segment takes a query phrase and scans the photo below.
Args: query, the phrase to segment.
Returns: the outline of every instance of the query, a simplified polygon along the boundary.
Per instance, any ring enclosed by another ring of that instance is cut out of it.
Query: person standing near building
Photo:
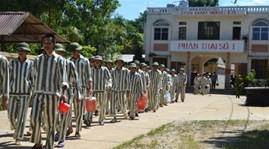
[[[151,84],[151,87],[149,89],[149,105],[148,107],[150,112],[152,109],[154,113],[158,109],[159,103],[159,94],[163,92],[162,87],[162,74],[158,69],[159,65],[158,62],[154,62],[152,65],[152,70],[148,70],[150,71],[148,72]]]
[[[79,98],[80,100],[80,90],[79,86],[80,86],[79,82],[78,77],[74,63],[71,61],[66,59],[66,66],[67,78],[69,87],[67,90],[67,96],[68,100],[67,102],[70,106],[69,111],[66,113],[58,113],[60,119],[58,128],[55,138],[56,141],[59,141],[57,147],[61,148],[65,147],[64,146],[65,137],[69,135],[73,132],[72,123],[72,105],[74,96]],[[55,52],[59,55],[60,55],[64,58],[66,54],[66,52],[65,47],[61,44],[57,43],[55,47]]]
[[[120,107],[120,109],[124,116],[124,119],[128,119],[128,116],[126,112],[127,108],[127,100],[126,96],[129,96],[129,91],[130,93],[129,86],[129,71],[128,69],[123,67],[124,61],[122,58],[118,58],[115,60],[116,68],[112,71],[111,75],[112,81],[112,98],[110,106],[111,106],[110,111],[111,109],[111,113],[113,116],[113,120],[112,118],[111,122],[114,123],[117,121],[116,114],[117,114],[116,107],[117,100],[118,100]]]
[[[174,101],[178,102],[179,94],[180,91],[181,98],[181,101],[184,102],[185,98],[185,93],[187,81],[187,76],[185,72],[184,74],[184,68],[180,68],[180,71],[178,75],[177,84],[179,90],[178,94],[176,96],[176,100]]]
[[[59,98],[59,96],[61,100],[66,100],[66,96],[64,94],[67,88],[68,88],[68,84],[66,74],[66,68],[65,59],[57,54],[56,54],[54,50],[56,42],[56,37],[52,34],[47,34],[42,38],[42,42],[44,49],[44,53],[36,57],[34,61],[33,68],[33,102],[31,114],[31,122],[32,134],[29,142],[35,143],[32,149],[38,149],[42,148],[41,135],[41,117],[44,117],[44,121],[46,126],[46,142],[45,149],[54,149],[54,139],[55,139],[54,135],[56,128],[55,129],[57,117],[56,116]]]
[[[166,70],[165,72],[165,68],[166,68],[164,64],[161,64],[160,67],[160,71],[162,74],[161,81],[162,79],[162,86],[163,92],[160,93],[160,98],[159,96],[160,100],[160,103],[159,104],[161,108],[162,106],[167,104],[165,102],[164,99],[164,95],[166,91],[169,91],[169,80]]]
[[[13,136],[16,145],[21,145],[21,140],[23,139],[23,135],[25,126],[27,113],[30,99],[30,95],[32,87],[32,78],[31,71],[32,73],[33,62],[27,58],[28,53],[31,51],[28,44],[24,42],[19,44],[17,48],[18,54],[18,58],[16,58],[11,61],[9,66],[10,78],[9,83],[10,81],[10,94],[9,92],[10,97],[8,103],[8,116],[11,126],[11,128],[16,130],[15,131]]]
[[[171,70],[171,84],[170,91],[171,99],[171,103],[173,103],[175,98],[175,94],[177,90],[177,77],[178,77],[176,73],[176,71],[173,67]]]
[[[129,82],[130,88],[130,97],[127,99],[129,99],[128,106],[130,114],[129,115],[131,120],[134,120],[135,118],[136,111],[138,100],[143,94],[142,81],[141,75],[137,72],[137,65],[135,63],[131,63],[129,68],[130,68],[129,80],[131,81]]]
[[[105,116],[106,112],[106,107],[107,103],[106,92],[107,90],[111,90],[111,85],[112,87],[111,80],[111,76],[109,71],[106,67],[102,67],[102,64],[103,60],[101,56],[98,55],[94,57],[94,66],[92,70],[92,84],[93,96],[96,97],[100,112],[99,117],[99,125],[104,125]],[[88,112],[87,111],[86,118],[87,119],[92,119],[92,116],[90,116],[94,113]]]
[[[82,119],[85,109],[84,101],[86,97],[92,94],[92,86],[91,69],[89,60],[80,54],[81,49],[82,51],[82,46],[75,42],[74,42],[69,45],[69,50],[71,53],[71,57],[68,59],[71,61],[75,64],[76,72],[78,73],[78,77],[81,87],[80,85],[81,93],[81,99],[78,97],[74,97],[74,109],[76,121],[76,131],[75,136],[80,138],[81,137],[80,132],[82,129]]]
[[[212,72],[214,73],[211,75],[212,87],[212,89],[215,89],[217,87],[215,86],[219,84],[217,84],[218,80],[218,75],[217,77],[216,72]]]
[[[201,92],[201,75],[199,74],[198,73],[194,79],[194,92],[195,96],[196,94],[200,94]]]
[[[0,56],[0,96],[2,93],[2,108],[3,110],[7,109],[7,101],[9,97],[9,69],[8,65],[9,66],[7,58],[1,55]]]

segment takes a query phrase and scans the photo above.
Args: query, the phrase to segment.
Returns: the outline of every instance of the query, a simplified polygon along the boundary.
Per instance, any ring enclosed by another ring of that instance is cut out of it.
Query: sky
[[[179,0],[119,0],[119,1],[121,5],[116,11],[115,14],[118,14],[129,20],[133,20],[139,17],[140,12],[144,12],[147,8],[148,7],[166,7],[166,4],[172,4],[170,3],[178,4]],[[219,6],[261,6],[268,5],[269,7],[269,0],[237,0],[237,4],[233,4],[234,0],[219,0]]]

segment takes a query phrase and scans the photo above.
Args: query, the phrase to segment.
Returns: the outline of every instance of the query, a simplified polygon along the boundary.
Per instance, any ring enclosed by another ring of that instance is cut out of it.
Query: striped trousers
[[[116,107],[117,102],[119,103],[120,109],[123,114],[126,115],[127,106],[126,91],[112,91],[112,95],[111,102],[110,106],[111,114],[112,115],[115,117],[117,113]]]
[[[58,98],[56,95],[40,94],[35,94],[33,100],[33,105],[31,113],[31,122],[32,134],[30,140],[30,142],[37,143],[41,143],[41,124],[42,118],[43,116],[46,127],[46,143],[45,148],[48,149],[53,149],[54,147],[54,134],[56,129],[56,125],[57,117],[56,117],[58,109],[57,110],[58,104]]]
[[[149,89],[149,107],[148,105],[149,109],[155,109],[155,111],[158,107],[160,98],[159,100],[159,92],[156,88],[155,90],[153,86],[152,88]]]
[[[72,109],[73,97],[72,93],[69,92],[73,89],[68,89],[68,103],[70,106],[69,111],[66,113],[62,113],[58,112],[59,124],[58,130],[59,134],[59,141],[65,141],[66,134],[68,126],[72,125]]]
[[[176,90],[176,86],[171,86],[170,89],[171,102],[174,101]]]
[[[137,93],[139,94],[130,94],[130,98],[129,96],[128,101],[129,99],[128,104],[128,108],[130,113],[130,117],[133,116],[135,116],[136,111],[137,107],[138,99],[140,98],[141,94]]]
[[[15,131],[13,137],[15,139],[23,139],[24,130],[25,126],[27,113],[29,104],[29,95],[19,96],[21,95],[16,96],[10,95],[10,97],[8,105],[8,117],[11,125],[11,129],[15,129]]]
[[[106,96],[105,91],[100,91],[98,92],[93,92],[93,96],[96,97],[97,102],[99,106],[99,112],[100,110],[99,118],[99,122],[103,122],[105,120],[107,100]],[[93,113],[94,112],[87,112],[86,116],[86,120],[90,120],[90,118]]]
[[[106,111],[106,112],[110,112],[110,109],[111,97],[112,96],[111,91],[107,91],[107,95],[106,93],[107,98]]]
[[[82,88],[82,93],[81,91],[82,95],[81,93],[82,96],[81,101],[77,102],[77,97],[74,97],[73,103],[75,116],[76,122],[76,132],[80,132],[82,129],[82,118],[85,112],[85,103],[84,101],[86,97],[86,88]]]

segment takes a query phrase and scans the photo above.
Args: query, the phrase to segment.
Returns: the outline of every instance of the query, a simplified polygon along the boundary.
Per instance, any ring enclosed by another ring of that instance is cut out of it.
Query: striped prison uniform
[[[110,102],[111,102],[111,96],[113,96],[111,95],[111,90],[107,90],[106,98],[107,98],[106,112],[110,112]],[[108,69],[110,74],[110,77],[113,70],[114,70],[114,68]],[[112,85],[112,82],[111,82],[111,85]],[[118,103],[115,104],[118,105]],[[112,80],[111,80],[112,81]]]
[[[175,74],[173,75],[171,75],[171,85],[170,89],[171,101],[173,101],[175,97],[175,94],[178,89],[177,88],[177,75]]]
[[[126,93],[129,89],[129,80],[128,76],[129,74],[129,70],[126,68],[123,67],[120,69],[115,68],[112,72],[111,74],[112,82],[112,91],[111,108],[111,113],[115,118],[116,114],[116,106],[117,100],[119,103],[121,112],[125,115],[127,115],[126,112],[127,108],[127,104]]]
[[[13,136],[14,139],[23,139],[23,135],[26,121],[26,119],[28,108],[30,98],[30,94],[32,85],[32,78],[31,74],[33,65],[33,62],[28,59],[22,62],[17,58],[11,61],[9,66],[10,78],[10,91],[9,95],[10,95],[8,107],[8,116],[11,126],[11,128],[15,129],[15,132]]]
[[[141,76],[139,73],[135,72],[136,73],[130,73],[129,75],[130,97],[128,98],[129,102],[128,100],[128,106],[130,113],[130,117],[134,117],[135,115],[136,110],[137,106],[138,99],[140,98],[143,93],[143,84]]]
[[[149,100],[149,94],[150,82],[151,84],[148,72],[144,71],[145,75],[146,83],[146,91],[147,97]],[[146,103],[148,104],[144,107],[147,109],[148,109],[149,102]]]
[[[32,74],[33,76],[33,105],[31,113],[31,122],[32,134],[29,142],[37,143],[41,143],[41,120],[43,115],[44,121],[47,128],[46,131],[46,148],[50,149],[54,149],[54,134],[56,129],[56,125],[57,117],[56,117],[58,110],[57,111],[59,97],[62,86],[68,86],[66,74],[66,68],[65,59],[57,54],[53,50],[53,53],[48,56],[44,53],[36,57],[34,61]]]
[[[182,73],[181,75],[179,72],[177,79],[178,92],[177,92],[176,96],[176,100],[178,100],[179,94],[180,92],[181,96],[181,101],[184,101],[185,99],[185,93],[187,81],[187,77],[186,73]]]
[[[2,96],[9,97],[9,66],[8,61],[6,57],[0,55],[0,96],[1,94],[4,95]]]
[[[166,104],[166,102],[164,100],[164,95],[167,90],[169,90],[169,80],[168,75],[166,71],[161,72],[162,76],[161,74],[162,78],[161,76],[162,83],[162,86],[163,92],[160,93],[160,104],[163,105],[161,104]]]
[[[59,122],[59,126],[58,130],[59,134],[59,141],[65,141],[66,133],[68,126],[72,126],[72,105],[74,98],[74,96],[78,98],[79,99],[81,99],[80,90],[81,90],[80,87],[81,86],[79,81],[78,74],[76,71],[76,70],[75,66],[73,62],[69,60],[66,60],[66,69],[68,82],[69,88],[67,89],[67,93],[68,103],[70,106],[69,111],[66,113],[65,114],[59,113],[60,120]]]
[[[89,89],[89,82],[93,81],[92,80],[91,75],[91,70],[90,63],[88,59],[81,55],[80,56],[78,59],[75,59],[71,57],[70,60],[74,62],[76,70],[78,74],[79,81],[81,86],[80,85],[81,91],[81,100],[82,101],[78,102],[75,100],[74,101],[74,109],[76,121],[76,132],[78,132],[82,130],[82,117],[84,113],[85,109],[84,99],[88,96],[87,93],[87,89]],[[74,99],[77,99],[79,98],[75,96]]]
[[[103,122],[105,118],[107,101],[106,95],[106,91],[108,87],[111,87],[111,76],[109,71],[106,67],[103,67],[99,68],[93,68],[92,71],[92,84],[93,96],[96,97],[97,101],[97,102],[99,105],[100,114],[99,115],[99,122]],[[87,112],[86,116],[86,120],[90,120],[91,116],[94,113],[90,112]]]
[[[142,89],[143,93],[147,93],[148,89],[147,86],[148,88],[149,80],[148,73],[143,71],[144,70],[139,69],[137,70],[138,74],[140,74],[142,81]]]
[[[162,73],[158,70],[150,70],[148,73],[150,78],[151,86],[149,89],[149,109],[156,110],[158,108],[159,102],[159,92],[162,88]]]

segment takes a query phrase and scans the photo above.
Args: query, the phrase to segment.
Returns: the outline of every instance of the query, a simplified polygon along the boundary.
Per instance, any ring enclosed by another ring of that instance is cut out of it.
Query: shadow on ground
[[[241,133],[240,134],[240,130],[235,130],[237,131],[230,132],[223,132],[224,135],[217,137],[210,138],[209,140],[203,141],[203,143],[214,145],[216,148],[235,149],[268,149],[269,147],[269,131],[267,130],[254,130]],[[230,133],[236,134],[238,135],[229,136],[225,136],[225,133],[227,134]]]

